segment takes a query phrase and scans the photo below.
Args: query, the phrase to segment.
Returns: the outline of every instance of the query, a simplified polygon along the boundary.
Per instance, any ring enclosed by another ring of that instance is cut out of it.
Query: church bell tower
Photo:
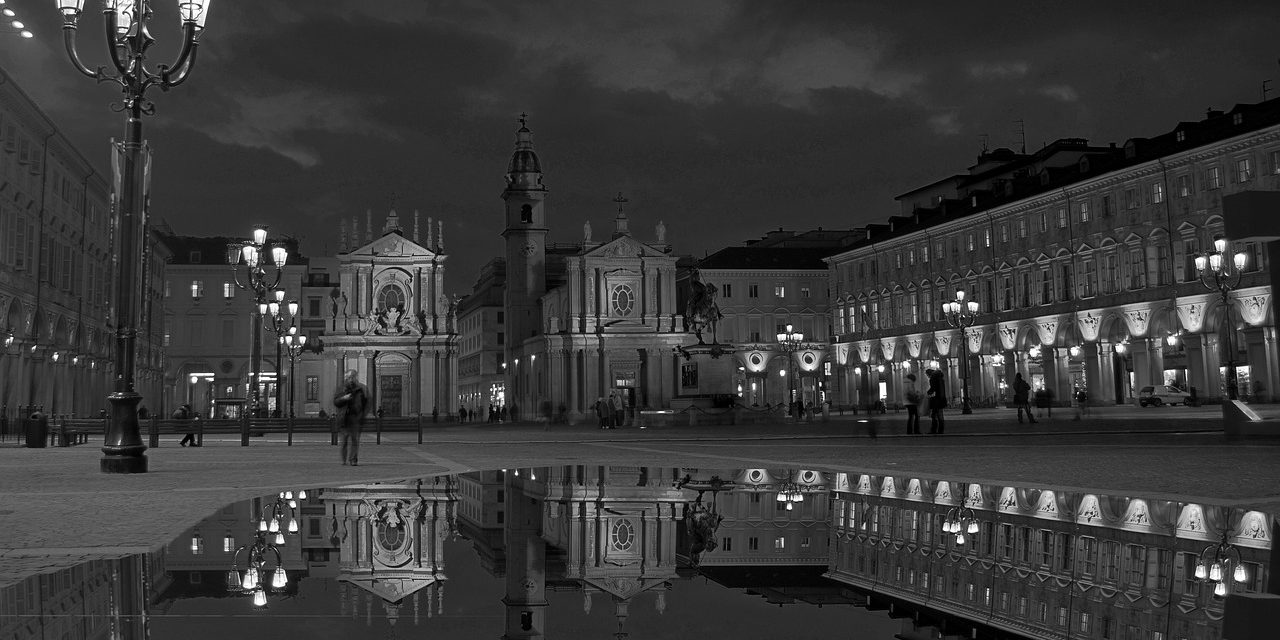
[[[533,148],[532,135],[527,126],[527,116],[522,114],[514,151],[508,166],[505,189],[502,194],[505,205],[505,227],[502,233],[506,244],[506,294],[507,362],[523,341],[535,335],[541,323],[538,301],[545,292],[545,250],[547,229],[544,202],[548,191],[542,182],[542,173],[539,160]]]

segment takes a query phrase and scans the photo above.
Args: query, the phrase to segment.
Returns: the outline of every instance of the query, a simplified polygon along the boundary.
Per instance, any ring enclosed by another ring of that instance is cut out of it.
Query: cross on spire
[[[395,191],[391,191],[390,196],[390,209],[395,211],[398,201],[398,195]]]
[[[624,204],[630,201],[623,196],[622,192],[619,192],[617,196],[613,200],[613,202],[618,203],[618,212],[620,216],[624,214]]]
[[[527,112],[522,112],[518,120],[523,128],[527,127]]]

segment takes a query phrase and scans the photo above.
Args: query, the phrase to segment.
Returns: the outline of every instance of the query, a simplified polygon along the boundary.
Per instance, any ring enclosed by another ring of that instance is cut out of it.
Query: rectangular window
[[[1137,188],[1130,188],[1125,190],[1125,206],[1127,210],[1134,210],[1139,208],[1141,204],[1141,200]]]
[[[781,298],[785,297],[785,288],[784,284],[780,283],[775,283],[774,292],[775,297]]]
[[[922,263],[929,263],[929,247],[927,244],[921,246],[920,250],[921,260]]]
[[[1173,553],[1170,549],[1157,549],[1152,560],[1156,563],[1155,570],[1155,583],[1154,588],[1158,589],[1162,591],[1167,591],[1170,587],[1172,566],[1173,562]]]
[[[800,547],[803,548],[810,548],[811,544],[811,538],[807,536],[801,538]]]
[[[166,347],[171,346],[171,321],[167,316],[163,323],[163,329],[162,346]]]
[[[1097,568],[1097,546],[1096,539],[1089,537],[1080,537],[1079,559],[1078,557],[1080,572],[1086,576],[1092,576],[1096,574]]]
[[[1039,229],[1041,233],[1046,233],[1048,228],[1047,215],[1044,211],[1038,214],[1039,222]]]
[[[748,298],[759,298],[758,288],[758,284],[748,284]]]
[[[308,375],[305,379],[305,392],[307,401],[319,401],[319,377],[314,375]]]
[[[1157,269],[1156,267],[1157,284],[1162,286],[1172,284],[1172,273],[1169,247],[1164,244],[1159,244],[1156,247]]]
[[[1013,535],[1013,526],[1009,524],[1000,524],[1000,558],[1007,561],[1013,557],[1015,542]]]
[[[1071,535],[1066,533],[1059,533],[1057,536],[1057,555],[1058,559],[1057,568],[1060,571],[1070,571],[1072,567],[1074,548],[1073,540]]]
[[[1009,240],[1009,230],[1007,224],[1002,224],[1000,227],[1000,236],[1001,242],[1007,243]]]
[[[897,269],[901,269],[903,266],[902,252],[896,252],[895,255],[895,263]]]
[[[1110,195],[1104,195],[1102,198],[1102,208],[1101,215],[1104,217],[1115,215],[1115,205]]]
[[[1129,544],[1126,549],[1125,581],[1129,586],[1141,588],[1145,586],[1147,551],[1146,546]]]
[[[723,284],[721,290],[723,297],[727,298],[732,297],[732,285],[728,283]]]
[[[774,550],[778,552],[785,551],[785,537],[781,536],[776,536],[774,542]]]
[[[1084,201],[1079,203],[1078,207],[1079,217],[1081,222],[1088,222],[1090,218],[1089,201]]]
[[[1017,220],[1018,238],[1026,238],[1028,231],[1028,227],[1026,218],[1021,218]]]
[[[1193,192],[1192,176],[1189,174],[1185,174],[1178,177],[1178,197],[1190,197]]]
[[[236,287],[235,283],[224,281],[223,286],[223,298],[228,299],[234,298],[234,294]]]
[[[1146,288],[1146,262],[1144,249],[1140,248],[1134,248],[1129,253],[1129,290],[1136,290]]]
[[[732,537],[723,537],[721,544],[722,550],[726,552],[732,552]]]
[[[191,295],[193,299],[200,299],[203,295],[203,281],[199,280],[193,280],[190,287],[191,291]]]
[[[1248,182],[1252,177],[1251,158],[1243,158],[1236,161],[1236,182],[1241,183]]]
[[[916,253],[914,248],[910,248],[907,253],[908,259],[908,265],[916,265]]]
[[[811,292],[810,288],[806,286],[800,288],[800,293],[802,298],[807,298],[811,297]]]
[[[1115,293],[1119,291],[1120,287],[1120,280],[1119,257],[1113,253],[1105,256],[1103,268],[1103,281],[1102,292],[1106,294]]]
[[[1086,612],[1080,612],[1079,617],[1078,630],[1080,633],[1087,634],[1091,633],[1092,618],[1090,613]]]
[[[1120,558],[1120,546],[1118,542],[1112,541],[1104,541],[1101,546],[1099,559],[1100,571],[1100,577],[1104,580],[1110,582],[1118,582],[1119,578]]]
[[[748,537],[748,551],[758,551],[758,542],[759,542],[757,537]]]
[[[1040,530],[1038,537],[1038,564],[1042,566],[1052,566],[1054,554],[1054,541],[1053,532],[1048,530]]]
[[[1069,222],[1069,218],[1068,213],[1066,207],[1058,207],[1058,228],[1066,228]]]
[[[313,318],[321,315],[321,298],[308,298],[308,315]]]
[[[1198,279],[1199,275],[1195,267],[1195,258],[1198,252],[1198,239],[1194,238],[1187,238],[1183,240],[1183,282],[1192,282]]]
[[[1041,291],[1040,304],[1050,304],[1054,301],[1053,280],[1050,270],[1046,268],[1040,270]]]
[[[497,332],[497,345],[505,345],[505,332]]]
[[[970,252],[974,251],[976,247],[975,242],[975,238],[973,233],[969,233],[967,237],[967,250]]]
[[[1206,170],[1206,189],[1213,190],[1222,188],[1222,181],[1221,168],[1214,166]]]
[[[1072,297],[1074,289],[1074,280],[1073,265],[1070,263],[1064,263],[1058,271],[1059,277],[1057,284],[1060,301],[1070,301]]]
[[[1151,185],[1151,203],[1156,204],[1163,203],[1164,199],[1164,190],[1162,182],[1156,182]]]
[[[1280,175],[1280,151],[1272,151],[1270,154],[1270,167],[1272,175]]]
[[[937,259],[941,259],[945,254],[945,241],[939,240],[936,244],[936,250],[935,255]]]
[[[1019,527],[1018,532],[1017,552],[1019,562],[1026,564],[1030,564],[1032,551],[1031,548],[1031,529],[1028,527]]]

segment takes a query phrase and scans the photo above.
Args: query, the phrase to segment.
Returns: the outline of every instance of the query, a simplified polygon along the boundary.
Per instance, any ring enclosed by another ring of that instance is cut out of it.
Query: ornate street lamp
[[[1228,592],[1228,576],[1237,583],[1245,583],[1248,579],[1247,571],[1242,561],[1239,550],[1228,541],[1228,532],[1224,530],[1220,541],[1205,548],[1200,555],[1194,570],[1195,579],[1208,582],[1213,585],[1213,594],[1216,599],[1226,596]]]
[[[794,372],[794,353],[802,348],[804,335],[800,332],[794,331],[792,324],[787,324],[784,332],[780,332],[776,336],[782,351],[787,354],[788,360],[788,364],[787,369]],[[796,384],[795,375],[791,375],[791,379],[789,387],[790,393],[789,401],[793,403],[796,399]]]
[[[280,373],[282,366],[282,355],[283,337],[288,329],[293,329],[296,334],[295,322],[298,310],[298,301],[292,300],[283,306],[284,290],[276,290],[268,297],[275,297],[269,303],[259,304],[259,315],[263,318],[264,326],[277,335],[275,365],[276,377],[275,384],[276,388],[275,401],[276,408],[283,417],[282,402],[282,390],[280,378]],[[282,313],[282,310],[287,311],[288,321]]]
[[[943,310],[949,326],[960,329],[962,344],[962,414],[972,414],[968,389],[968,381],[969,357],[966,330],[973,326],[977,318],[979,306],[976,301],[964,301],[965,294],[964,290],[957,290],[955,300],[943,304]]]
[[[261,329],[263,325],[263,317],[269,310],[269,304],[273,301],[278,304],[283,298],[283,291],[277,297],[272,293],[282,278],[288,255],[287,249],[278,243],[268,250],[267,241],[268,228],[264,225],[255,225],[251,240],[227,244],[227,256],[237,287],[253,293],[252,341],[251,346],[251,371],[245,410],[247,419],[242,420],[242,446],[248,446],[249,428],[248,417],[256,417],[260,410]],[[274,278],[269,276],[266,268],[268,256],[274,269]],[[243,263],[245,270],[245,277],[243,283],[236,268]]]
[[[1238,382],[1235,361],[1236,352],[1235,343],[1235,328],[1231,318],[1230,292],[1239,286],[1247,261],[1247,255],[1243,252],[1237,252],[1232,255],[1231,264],[1227,264],[1225,258],[1228,247],[1228,241],[1220,236],[1214,239],[1214,251],[1195,256],[1195,265],[1202,283],[1208,290],[1219,292],[1223,309],[1223,330],[1226,340],[1226,369],[1228,398],[1232,400],[1238,399]]]
[[[307,336],[298,334],[297,326],[290,326],[285,336],[280,336],[279,341],[284,347],[290,363],[289,384],[289,417],[294,417],[294,410],[295,380],[294,375],[296,362],[306,347]]]
[[[265,504],[252,543],[238,547],[233,554],[233,567],[226,573],[226,585],[229,592],[252,595],[254,607],[266,606],[266,590],[281,591],[287,587],[288,581],[279,547],[285,543],[285,534],[292,536],[297,535],[299,529],[296,516],[297,504],[292,491],[279,493],[275,502]],[[240,554],[245,552],[245,571],[240,573]],[[267,569],[267,562],[274,555],[274,569]],[[298,499],[305,499],[307,493],[303,490],[298,492]],[[282,524],[287,514],[287,524]]]
[[[142,116],[154,114],[154,104],[144,96],[152,86],[167,90],[184,82],[192,69],[211,0],[182,1],[178,3],[183,36],[182,46],[173,65],[161,65],[154,74],[145,64],[146,51],[154,42],[147,25],[153,17],[150,0],[104,0],[103,8],[106,42],[114,73],[101,66],[94,71],[82,63],[76,49],[77,25],[85,0],[55,0],[63,18],[64,40],[69,59],[80,73],[97,81],[118,83],[124,94],[119,110],[127,113],[124,142],[113,142],[116,201],[113,216],[118,259],[113,294],[116,329],[114,391],[108,397],[113,413],[106,430],[100,470],[111,473],[142,473],[147,471],[146,446],[142,443],[137,420],[137,408],[142,398],[134,389],[136,346],[142,297],[142,250],[145,239],[146,194],[149,189],[150,153],[142,137]]]

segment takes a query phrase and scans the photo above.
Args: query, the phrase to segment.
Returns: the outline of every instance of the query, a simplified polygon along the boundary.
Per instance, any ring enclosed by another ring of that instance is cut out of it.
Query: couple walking
[[[930,434],[944,434],[945,422],[943,411],[947,403],[945,389],[945,384],[942,372],[934,369],[926,369],[924,373],[928,382],[927,390],[922,394],[917,382],[916,374],[907,374],[903,401],[908,413],[907,435],[921,434],[920,425],[919,408],[923,400],[928,410],[931,421]]]

